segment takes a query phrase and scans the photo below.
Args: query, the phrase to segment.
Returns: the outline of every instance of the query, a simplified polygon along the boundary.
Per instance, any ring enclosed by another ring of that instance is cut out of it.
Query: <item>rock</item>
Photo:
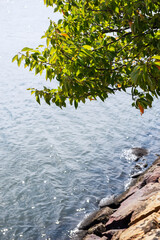
[[[131,220],[131,217],[134,216],[134,213],[138,208],[140,212],[144,206],[144,201],[147,201],[147,199],[156,193],[160,191],[160,184],[158,183],[152,184],[154,183],[150,183],[141,188],[142,189],[137,189],[137,191],[121,203],[120,207],[118,208],[116,212],[111,215],[109,220],[106,224],[106,226],[107,230],[112,229],[116,229],[118,225],[119,227],[120,228],[127,228]]]
[[[108,207],[104,207],[106,208],[103,208],[99,210],[94,212],[88,216],[82,221],[78,227],[78,229],[82,230],[86,230],[93,226],[94,225],[100,222],[107,222],[109,218],[109,217],[114,211],[114,210]]]
[[[112,237],[117,235],[117,232],[119,235],[120,230],[118,229],[113,229],[109,230],[103,233],[101,233],[107,237],[107,239],[111,239]]]
[[[145,213],[141,210],[145,209],[147,215],[151,213],[160,208],[160,197],[159,196],[155,194],[159,194],[160,189],[160,185],[158,181],[160,174],[160,167],[155,167],[155,166],[152,168],[143,177],[140,177],[141,181],[137,181],[137,185],[136,183],[133,188],[132,186],[130,189],[127,193],[126,199],[123,198],[119,208],[111,215],[109,220],[106,224],[106,230],[113,229],[119,229],[128,228],[130,224],[134,223],[136,220],[136,218],[140,219],[143,217],[137,215],[137,211],[138,212],[143,216]],[[150,210],[146,210],[148,205]],[[157,202],[155,199],[159,199]]]
[[[96,236],[98,235],[90,234],[92,235],[88,235],[83,239],[86,240],[108,240],[108,238],[104,236],[102,237]]]
[[[105,230],[105,225],[102,223],[98,223],[100,224],[97,224],[92,227],[88,229],[88,234],[94,234],[98,235],[104,232]]]
[[[97,236],[98,235],[90,234],[92,235],[88,235],[83,239],[86,240],[100,240],[102,238]]]
[[[121,233],[118,239],[121,240],[142,240],[140,239],[149,240],[156,240],[160,239],[160,231],[159,226],[160,212],[156,212],[158,213],[153,213],[147,217],[134,224],[127,229],[122,232]],[[112,240],[116,240],[117,239],[116,237],[114,238],[113,236]]]
[[[114,198],[108,203],[118,207],[115,209],[111,209],[108,207],[103,208],[93,214],[87,226],[91,226],[88,229],[86,238],[83,238],[83,240],[141,240],[160,240],[160,158],[158,158],[143,174],[136,179],[133,179],[133,182],[129,189],[119,196]],[[106,211],[107,215],[105,218],[105,212]]]
[[[146,163],[144,163],[143,168],[149,167],[148,166],[148,164]]]
[[[88,231],[82,230],[77,230],[76,232],[71,235],[71,239],[74,240],[81,240],[86,236],[87,232]]]
[[[134,167],[134,169],[138,171],[142,170],[143,166],[139,164],[136,164]]]
[[[136,161],[137,160],[142,157],[148,154],[148,151],[144,148],[132,148],[132,154],[133,154],[137,157]]]
[[[152,196],[146,200],[142,202],[138,203],[136,208],[133,212],[131,219],[130,224],[131,225],[150,215],[150,214],[154,212],[158,212],[160,209],[160,192],[155,193],[153,196]],[[160,188],[159,189],[160,191]],[[145,198],[145,195],[144,196]]]
[[[101,199],[98,206],[101,208],[106,206],[110,207],[111,206],[115,203],[115,195],[110,195],[112,196],[109,196],[105,198]]]
[[[143,171],[140,171],[131,175],[131,178],[136,178],[143,174]]]

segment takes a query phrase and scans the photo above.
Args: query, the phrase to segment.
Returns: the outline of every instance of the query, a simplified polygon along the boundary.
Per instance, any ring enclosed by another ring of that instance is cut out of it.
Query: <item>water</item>
[[[104,103],[97,101],[89,102],[75,110],[71,107],[61,110],[54,106],[50,107],[43,103],[40,107],[26,89],[30,87],[42,88],[46,83],[40,78],[11,62],[11,58],[21,49],[26,46],[35,47],[42,43],[40,37],[49,24],[48,16],[52,16],[52,8],[46,8],[41,0],[7,0],[0,0],[0,28],[1,32],[0,43],[0,151],[0,239],[5,240],[42,240],[46,239],[57,240],[69,240],[70,231],[74,229],[84,216],[96,209],[101,198],[122,192],[129,179],[132,167],[135,163],[125,155],[126,151],[132,147],[146,147],[150,152],[147,160],[150,165],[155,158],[155,153],[159,153],[160,122],[159,104],[156,100],[152,109],[145,112],[143,116],[131,106],[130,96],[126,94],[117,94],[111,97]],[[56,14],[55,21],[59,18]]]

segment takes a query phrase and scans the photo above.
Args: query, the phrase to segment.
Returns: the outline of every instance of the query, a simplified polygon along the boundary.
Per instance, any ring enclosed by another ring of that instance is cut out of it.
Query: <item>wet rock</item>
[[[100,222],[102,222],[102,223],[107,221],[108,220],[110,215],[114,212],[114,210],[108,207],[104,207],[106,208],[103,208],[99,210],[94,212],[87,217],[82,221],[78,227],[78,229],[82,230],[86,230],[93,226],[94,225]]]
[[[146,168],[148,167],[148,164],[146,163],[144,163],[143,167]]]
[[[111,195],[113,196],[109,196],[105,198],[101,199],[98,206],[101,208],[107,206],[113,208],[115,208],[111,206],[114,205],[115,205],[115,195]]]
[[[137,157],[136,161],[137,160],[142,157],[148,154],[148,151],[144,148],[132,148],[132,154],[133,154]]]
[[[137,172],[131,175],[131,178],[136,178],[143,174],[143,171],[138,171],[140,172]]]
[[[143,174],[144,170],[148,165],[149,164],[141,162],[137,164],[136,164],[131,172],[131,178],[136,178]]]
[[[134,169],[139,171],[142,170],[143,166],[144,165],[136,164],[134,168],[136,168]]]
[[[88,234],[95,234],[99,236],[100,235],[106,230],[105,227],[106,226],[102,223],[98,223],[100,224],[97,224],[92,227],[88,229]]]
[[[71,239],[74,240],[81,240],[86,236],[87,232],[86,230],[77,230],[73,235],[72,233]]]

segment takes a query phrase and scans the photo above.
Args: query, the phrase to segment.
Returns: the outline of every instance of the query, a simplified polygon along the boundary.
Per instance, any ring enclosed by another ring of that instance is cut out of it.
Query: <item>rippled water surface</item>
[[[129,95],[120,93],[110,97],[105,103],[98,101],[93,101],[81,106],[76,111],[71,107],[61,110],[54,106],[50,107],[43,103],[39,105],[26,89],[30,87],[42,87],[47,84],[43,78],[36,77],[25,69],[17,67],[16,63],[11,63],[12,57],[21,49],[26,46],[35,47],[42,43],[40,37],[49,24],[48,16],[52,16],[52,8],[45,8],[42,0],[0,0],[0,28],[1,32],[0,43],[0,168],[0,239],[5,240],[17,239],[32,240],[68,240],[70,233],[87,213],[97,209],[99,200],[104,197],[122,192],[127,184],[133,163],[131,159],[126,157],[126,151],[132,147],[145,147],[150,151],[147,160],[150,165],[155,158],[155,153],[159,153],[160,127],[159,101],[156,101],[152,109],[145,112],[143,116],[136,110],[131,107],[131,100]],[[57,14],[54,19],[58,19]]]

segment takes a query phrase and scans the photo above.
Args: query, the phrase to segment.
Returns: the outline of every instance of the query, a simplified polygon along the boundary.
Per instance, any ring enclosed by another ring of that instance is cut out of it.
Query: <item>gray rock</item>
[[[114,204],[115,200],[115,195],[110,195],[112,196],[108,196],[100,200],[99,205],[98,205],[100,208]]]
[[[148,153],[147,149],[143,148],[132,148],[132,154],[133,154],[137,157],[136,161],[137,160],[142,157],[148,154]]]
[[[86,236],[87,232],[87,231],[82,230],[78,230],[75,234],[71,236],[71,239],[74,240],[81,240]]]
[[[104,207],[106,208],[103,208],[94,212],[88,216],[79,224],[78,229],[81,230],[87,230],[94,225],[100,223],[100,222],[104,222],[108,221],[109,217],[114,211],[114,210],[108,207]]]
[[[144,171],[140,171],[138,172],[137,172],[132,175],[131,174],[131,178],[137,178],[144,173],[142,172]]]

